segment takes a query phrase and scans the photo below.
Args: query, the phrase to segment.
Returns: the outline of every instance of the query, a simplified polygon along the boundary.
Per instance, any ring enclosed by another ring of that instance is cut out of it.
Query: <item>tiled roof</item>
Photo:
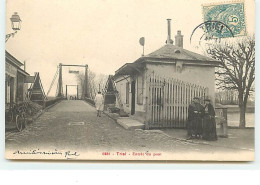
[[[171,44],[167,44],[165,45],[159,49],[143,57],[163,59],[168,59],[185,60],[200,61],[207,62],[205,61],[214,62],[220,62],[216,60],[215,59],[198,54],[187,50],[176,46]]]
[[[143,62],[153,62],[164,63],[164,61],[171,62],[176,62],[176,60],[181,61],[194,65],[201,65],[201,64],[205,65],[209,65],[217,67],[221,63],[218,60],[198,54],[187,50],[176,46],[171,44],[167,44],[165,45],[159,49],[147,55],[141,57],[132,63],[127,63],[118,69],[115,73],[117,75],[123,75],[129,74],[134,71],[138,71],[133,68],[137,69],[141,67]]]
[[[24,64],[22,63],[8,52],[6,51],[5,50],[5,55],[6,59],[18,67],[20,67]]]

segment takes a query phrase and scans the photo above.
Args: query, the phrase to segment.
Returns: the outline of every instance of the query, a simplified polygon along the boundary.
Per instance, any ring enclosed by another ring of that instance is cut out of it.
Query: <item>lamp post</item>
[[[14,31],[13,33],[7,34],[5,38],[5,42],[7,42],[10,37],[12,36],[12,37],[16,34],[19,29],[20,31],[21,25],[21,20],[18,14],[16,13],[18,12],[14,12],[14,13],[10,19],[12,24],[12,28]]]

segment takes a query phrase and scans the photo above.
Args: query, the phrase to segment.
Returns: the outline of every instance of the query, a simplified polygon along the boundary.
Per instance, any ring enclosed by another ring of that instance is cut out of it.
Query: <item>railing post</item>
[[[45,110],[46,106],[46,102],[47,101],[43,100],[43,107]]]
[[[77,87],[77,99],[79,99],[78,94],[79,96],[78,89],[78,84]]]
[[[65,98],[68,99],[67,96],[67,84],[66,87]]]

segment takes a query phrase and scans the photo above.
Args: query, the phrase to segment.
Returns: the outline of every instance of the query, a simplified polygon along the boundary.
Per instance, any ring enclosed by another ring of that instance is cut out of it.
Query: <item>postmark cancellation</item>
[[[214,37],[219,38],[219,37],[224,38],[231,37],[230,31],[231,29],[233,37],[239,36],[243,36],[247,35],[246,28],[245,15],[245,11],[244,2],[240,2],[220,3],[216,4],[212,4],[202,5],[202,10],[203,14],[204,22],[209,21],[218,21],[226,25],[228,29],[224,28],[226,29],[221,30],[221,32],[214,32],[213,35]]]

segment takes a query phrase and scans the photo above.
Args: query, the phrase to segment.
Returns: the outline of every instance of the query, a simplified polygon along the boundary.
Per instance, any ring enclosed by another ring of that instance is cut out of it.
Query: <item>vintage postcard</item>
[[[255,150],[255,122],[255,4],[254,0],[233,1],[207,0],[121,0],[36,0],[6,0],[5,97],[5,159],[54,160],[106,160],[163,161],[253,161]]]

